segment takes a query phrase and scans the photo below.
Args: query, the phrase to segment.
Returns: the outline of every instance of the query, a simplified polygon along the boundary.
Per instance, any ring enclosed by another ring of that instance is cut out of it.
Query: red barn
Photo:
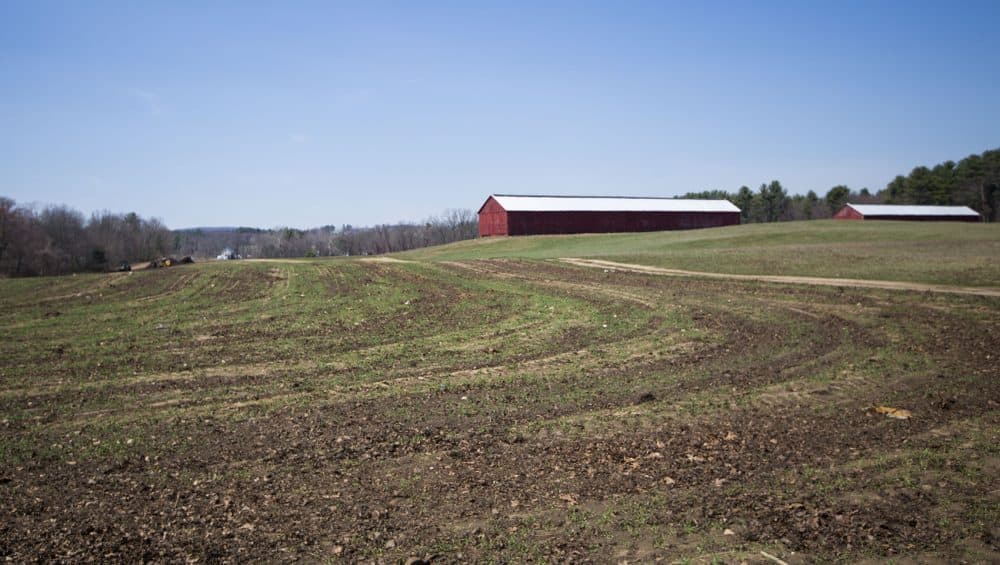
[[[593,233],[632,232],[689,229],[736,225],[740,223],[740,210],[727,200],[687,200],[667,198],[491,195],[478,211],[480,236]]]
[[[851,220],[894,220],[917,221],[948,221],[981,222],[980,214],[968,207],[964,206],[903,205],[879,205],[847,204],[834,215],[834,219]]]

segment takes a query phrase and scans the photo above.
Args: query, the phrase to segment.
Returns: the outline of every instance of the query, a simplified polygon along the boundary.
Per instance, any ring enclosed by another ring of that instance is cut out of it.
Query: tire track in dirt
[[[768,275],[750,275],[693,271],[665,268],[595,259],[567,258],[559,258],[562,262],[579,266],[595,268],[610,269],[648,274],[681,277],[708,278],[818,286],[844,287],[943,293],[992,297],[1000,297],[1000,288],[990,287],[970,287],[908,282],[875,280]]]
[[[493,262],[488,263],[478,262],[454,262],[448,261],[441,264],[466,270],[483,276],[509,279],[532,283],[544,286],[572,290],[583,291],[587,293],[600,295],[614,299],[629,301],[650,309],[654,309],[662,305],[633,293],[626,292],[619,289],[604,286],[560,281],[529,274],[517,273],[500,269],[497,263]]]
[[[144,303],[158,300],[187,289],[193,281],[201,276],[201,272],[192,272],[184,274],[171,283],[169,287],[163,292],[139,298],[132,301],[135,303]]]

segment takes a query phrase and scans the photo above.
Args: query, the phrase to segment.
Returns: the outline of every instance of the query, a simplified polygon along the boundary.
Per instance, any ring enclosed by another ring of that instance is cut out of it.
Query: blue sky
[[[881,189],[896,174],[1000,146],[1000,49],[995,48],[1000,2],[819,1],[775,2],[504,1],[422,2],[64,2],[4,0],[0,9],[0,193],[23,203],[66,203],[86,213],[103,208],[159,217],[175,228],[201,225],[314,226],[419,220],[449,208],[477,208],[490,192],[517,193],[668,196],[713,188],[732,190],[778,179],[793,193],[824,192],[836,184]]]

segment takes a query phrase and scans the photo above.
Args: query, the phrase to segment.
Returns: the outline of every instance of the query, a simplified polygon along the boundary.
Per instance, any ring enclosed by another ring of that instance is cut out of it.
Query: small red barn
[[[901,205],[847,204],[834,215],[834,219],[851,220],[894,220],[917,221],[946,221],[981,222],[981,217],[979,213],[966,206]]]
[[[668,198],[504,195],[490,195],[478,212],[480,236],[593,233],[633,232],[690,229],[736,225],[740,223],[740,209],[727,200],[689,200]]]

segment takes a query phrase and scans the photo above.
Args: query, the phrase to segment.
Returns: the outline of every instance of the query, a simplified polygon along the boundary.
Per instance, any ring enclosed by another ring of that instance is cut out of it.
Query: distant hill
[[[182,228],[173,230],[174,232],[187,233],[194,233],[198,232],[205,233],[255,233],[265,231],[264,229],[242,226],[205,226],[201,227]]]

